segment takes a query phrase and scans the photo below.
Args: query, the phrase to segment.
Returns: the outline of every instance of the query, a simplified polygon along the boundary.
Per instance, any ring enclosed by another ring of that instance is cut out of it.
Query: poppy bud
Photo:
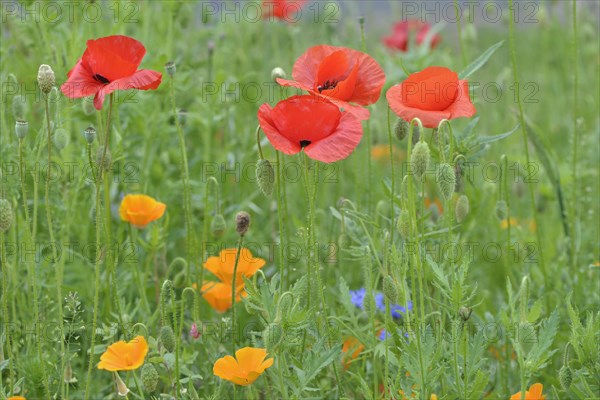
[[[126,397],[130,390],[127,387],[120,377],[117,372],[114,372],[118,393],[118,395],[122,397]]]
[[[70,384],[75,383],[78,381],[73,375],[71,364],[70,360],[66,363],[65,369],[63,375],[63,379],[64,383]]]
[[[45,64],[41,64],[39,68],[37,78],[40,89],[43,93],[48,94],[52,89],[55,84],[55,75],[51,67]]]
[[[367,315],[371,315],[377,311],[375,301],[372,295],[371,295],[367,293],[364,298],[363,305],[364,309],[367,314]]]
[[[436,175],[438,187],[444,198],[447,200],[449,199],[454,191],[455,187],[456,180],[455,171],[449,164],[443,163],[438,166],[437,174]]]
[[[572,371],[569,366],[567,366],[563,365],[559,371],[559,381],[562,388],[566,391],[570,388],[572,381],[573,377],[572,375]]]
[[[20,139],[24,139],[28,132],[28,122],[26,121],[21,120],[17,120],[15,124],[15,128],[16,136]]]
[[[460,192],[462,191],[464,186],[462,176],[462,170],[460,166],[461,165],[457,163],[455,166],[454,170],[455,174],[455,186],[454,191],[456,192]]]
[[[397,221],[397,228],[402,237],[403,237],[405,240],[409,238],[411,225],[410,224],[410,217],[408,212],[409,211],[405,209],[403,210],[402,210]]]
[[[344,233],[341,233],[338,238],[338,242],[337,243],[340,249],[346,249],[350,246],[351,242],[351,241],[348,235]]]
[[[48,97],[50,103],[57,103],[59,100],[59,91],[57,87],[55,86],[53,86],[50,91]]]
[[[69,135],[68,135],[66,130],[62,128],[57,128],[59,129],[56,129],[52,138],[52,140],[54,144],[57,148],[59,150],[63,150],[69,143]]]
[[[420,141],[420,127],[418,124],[414,124],[413,127],[412,144],[415,145]],[[409,126],[410,128],[410,125]]]
[[[187,116],[188,114],[186,109],[180,109],[177,114],[177,117],[179,121],[180,125],[184,126],[186,124],[187,120]]]
[[[429,167],[430,157],[430,151],[427,143],[423,141],[419,141],[415,146],[411,155],[412,172],[417,179],[421,179],[423,175]]]
[[[92,144],[94,142],[96,135],[96,131],[94,127],[92,126],[90,126],[84,130],[84,136],[88,144]]]
[[[281,68],[279,67],[277,67],[273,69],[271,73],[271,79],[275,82],[277,82],[277,78],[286,79],[286,75],[285,71]]]
[[[277,305],[277,309],[276,320],[280,321],[286,317],[289,313],[293,304],[293,296],[289,295],[283,295],[279,300]]]
[[[264,159],[260,159],[256,165],[256,176],[258,185],[260,189],[265,196],[269,196],[272,194],[275,178],[274,170],[269,160]]]
[[[141,376],[143,387],[146,392],[154,392],[159,380],[159,376],[154,366],[150,362],[143,365],[141,372]]]
[[[462,320],[466,322],[470,317],[472,312],[472,308],[462,306],[459,310],[459,315]]]
[[[250,216],[247,212],[243,211],[240,211],[236,216],[236,229],[237,233],[241,236],[245,235],[249,227],[250,223]]]
[[[96,111],[95,106],[94,108],[93,102],[91,98],[84,98],[82,102],[82,109],[85,115],[89,116],[94,114]]]
[[[26,116],[28,109],[28,105],[24,96],[22,95],[15,95],[12,100],[12,105],[13,115],[16,120],[24,120]]]
[[[455,214],[457,222],[462,222],[468,214],[469,212],[469,201],[466,195],[461,195],[458,199],[456,203],[455,210]]]
[[[111,154],[110,150],[106,147],[106,153],[104,156],[104,146],[103,148],[102,146],[98,148],[96,160],[96,164],[99,168],[101,166],[104,170],[105,171],[109,171],[111,163]],[[104,157],[104,162],[102,165],[102,161]]]
[[[161,342],[164,347],[168,352],[172,352],[175,348],[175,335],[172,328],[168,325],[166,325],[161,328],[159,336]]]
[[[506,219],[507,217],[508,211],[508,207],[506,201],[502,200],[500,200],[496,202],[495,211],[496,217],[501,221]]]
[[[172,61],[170,61],[165,64],[165,69],[168,75],[172,77],[176,72],[176,64]]]
[[[11,227],[13,219],[13,213],[11,205],[9,201],[5,199],[0,199],[0,232],[6,232]]]
[[[272,352],[282,341],[283,337],[283,329],[281,325],[276,323],[271,323],[263,330],[262,335],[263,340],[266,348],[267,348],[268,352]]]
[[[398,297],[398,289],[396,284],[393,278],[389,275],[384,278],[383,283],[383,290],[384,294],[390,303],[394,303],[397,301]]]
[[[394,126],[394,133],[398,140],[401,141],[408,135],[409,131],[409,123],[404,120],[400,118],[398,118]]]
[[[195,323],[193,323],[190,329],[190,331],[189,333],[192,338],[197,339],[201,336],[201,334],[198,330],[197,324]]]
[[[213,218],[211,224],[211,230],[215,238],[221,238],[223,235],[225,231],[226,227],[226,223],[224,218],[222,214],[216,214]]]
[[[186,282],[186,276],[185,271],[182,271],[175,275],[175,276],[173,279],[173,283],[174,287],[179,288],[181,288],[180,289],[184,287]]]

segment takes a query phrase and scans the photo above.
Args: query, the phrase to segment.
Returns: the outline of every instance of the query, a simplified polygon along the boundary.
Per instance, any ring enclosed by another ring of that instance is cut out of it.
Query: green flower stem
[[[279,258],[280,292],[283,293],[286,288],[284,278],[284,274],[286,270],[285,266],[284,243],[284,218],[282,196],[282,184],[283,178],[282,169],[280,165],[280,154],[278,150],[276,153],[276,164],[277,186],[277,210],[278,218],[279,240]]]
[[[461,20],[461,14],[460,9],[458,4],[458,0],[454,0],[455,15],[456,17],[457,32],[459,41],[459,46],[460,48],[463,65],[463,66],[467,66],[467,60],[466,49],[462,33],[462,28],[460,18]]]
[[[131,371],[131,374],[133,377],[134,382],[137,389],[142,400],[146,400],[145,399],[144,393],[141,386],[140,385],[136,375],[135,371]]]
[[[0,265],[2,268],[2,303],[3,325],[7,328],[9,324],[8,301],[8,262],[5,251],[4,244],[4,232],[0,232]],[[5,327],[6,343],[8,357],[9,377],[8,381],[10,382],[9,390],[7,392],[8,394],[12,393],[12,388],[15,383],[14,358],[12,350],[10,329],[6,328]]]
[[[523,145],[525,153],[527,166],[531,165],[528,144],[528,133],[520,93],[518,86],[519,82],[518,77],[518,69],[516,53],[514,18],[509,18],[509,35],[511,59],[513,72],[514,81],[517,86],[516,95],[519,112],[519,119],[521,127],[523,139]],[[538,221],[538,214],[536,205],[534,189],[529,182],[527,185],[529,193],[531,209],[536,227],[536,248],[542,250],[541,227]],[[544,251],[538,251],[539,257],[539,264],[543,275],[545,290],[548,291],[550,290],[549,280],[544,257]],[[546,310],[551,310],[550,299],[551,296],[544,296],[546,303]],[[514,9],[514,0],[509,0],[509,9],[512,13]]]
[[[579,83],[578,62],[578,39],[577,16],[577,1],[573,0],[572,5],[573,37],[573,56],[572,58],[574,79],[573,88],[573,139],[572,160],[571,164],[572,168],[572,199],[571,204],[572,210],[571,214],[573,219],[571,223],[570,245],[571,249],[571,266],[574,271],[577,264],[577,229],[579,217],[578,200],[578,173],[577,168],[578,160],[579,130],[577,126],[578,104],[578,87]]]
[[[19,150],[18,148],[19,156],[19,175],[23,198],[23,203],[26,225],[27,223],[27,230],[31,229],[29,219],[29,211],[27,202],[26,181],[25,168],[23,156],[23,139],[19,139]]]
[[[236,338],[236,313],[235,309],[236,299],[236,278],[239,260],[243,243],[244,237],[243,235],[240,235],[238,242],[234,267],[232,281],[232,303],[231,307],[232,311],[232,354],[235,354]]]
[[[395,225],[394,221],[395,213],[395,175],[393,145],[392,133],[391,122],[391,110],[388,106],[387,111],[387,123],[388,135],[390,158],[391,178],[390,199],[391,221],[390,238],[390,243],[393,244],[394,242],[394,237]]]
[[[151,310],[149,305],[145,288],[145,284],[147,277],[146,272],[146,268],[144,268],[144,273],[141,277],[139,271],[139,265],[134,263],[133,268],[134,274],[134,278],[138,287],[142,301],[147,313],[150,314]],[[131,223],[128,224],[129,235],[131,243],[135,246],[136,241],[136,237],[134,235],[134,230]]]

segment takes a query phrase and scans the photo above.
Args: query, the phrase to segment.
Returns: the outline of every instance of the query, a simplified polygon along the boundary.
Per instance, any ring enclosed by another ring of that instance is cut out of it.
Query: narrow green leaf
[[[482,54],[462,71],[459,74],[459,79],[465,79],[481,68],[489,59],[499,47],[501,47],[504,41],[500,41],[490,47]]]

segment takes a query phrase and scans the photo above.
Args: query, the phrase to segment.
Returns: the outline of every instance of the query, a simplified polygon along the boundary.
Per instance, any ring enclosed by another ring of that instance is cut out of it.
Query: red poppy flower
[[[62,92],[69,98],[79,98],[94,95],[94,105],[99,111],[102,107],[105,95],[109,94],[116,90],[138,89],[142,90],[155,89],[161,84],[162,74],[151,70],[137,70],[146,51],[143,45],[135,39],[125,36],[115,35],[87,41],[87,47],[82,57],[67,75],[68,79],[61,87]]]
[[[361,119],[368,119],[369,111],[362,107],[374,103],[379,99],[385,80],[385,75],[383,70],[377,62],[367,54],[348,48],[325,45],[320,45],[309,48],[295,63],[292,72],[293,81],[279,78],[276,81],[283,86],[290,86],[306,90],[312,94],[326,98],[335,104],[356,115]],[[348,103],[355,103],[361,106],[355,106]]]
[[[410,37],[416,35],[416,41],[417,45],[423,44],[430,30],[430,26],[428,23],[413,19],[412,20],[402,21],[395,24],[390,35],[383,38],[384,44],[391,49],[398,50],[405,52],[409,49],[408,48]],[[441,40],[441,38],[438,34],[434,34],[431,39],[430,46],[433,50]]]
[[[296,21],[301,13],[301,9],[307,1],[305,0],[264,0],[262,4],[263,12],[263,18],[266,19],[273,17],[290,22]]]
[[[468,81],[459,79],[458,74],[447,68],[433,66],[416,73],[409,75],[407,79],[400,84],[392,87],[388,90],[386,96],[391,109],[400,117],[408,122],[415,118],[419,118],[424,127],[435,128],[444,119],[448,120],[461,117],[471,117],[477,112],[470,99]]]
[[[316,160],[328,163],[337,161],[348,157],[360,142],[363,133],[361,121],[354,115],[348,112],[343,112],[334,104],[328,101],[308,95],[303,96],[294,96],[280,102],[273,108],[268,104],[264,104],[259,108],[258,115],[259,122],[267,137],[273,146],[284,153],[290,155],[298,153],[303,149],[308,156]]]

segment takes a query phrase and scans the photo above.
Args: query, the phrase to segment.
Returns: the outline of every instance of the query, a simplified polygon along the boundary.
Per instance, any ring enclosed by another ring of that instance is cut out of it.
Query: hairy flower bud
[[[274,170],[269,160],[264,159],[260,159],[257,163],[256,168],[256,176],[258,185],[260,189],[265,196],[270,196],[272,193],[275,179],[275,175]]]
[[[216,214],[213,218],[211,224],[211,231],[215,238],[221,238],[223,235],[225,231],[226,227],[226,223],[224,218],[222,214]]]
[[[58,150],[62,150],[69,144],[70,140],[69,136],[66,130],[62,128],[57,128],[52,136],[52,140],[54,144]]]
[[[172,328],[168,325],[166,325],[161,328],[159,336],[161,342],[165,349],[169,352],[173,352],[175,348],[175,335]]]
[[[172,77],[176,72],[176,64],[172,61],[170,61],[165,64],[165,69],[168,75]]]
[[[462,320],[466,322],[470,317],[472,312],[472,308],[462,306],[459,310],[459,315]]]
[[[12,207],[9,201],[5,199],[0,199],[0,232],[6,232],[11,227],[13,219],[13,214]]]
[[[277,79],[277,78],[286,79],[286,75],[285,71],[281,68],[279,67],[277,67],[273,69],[271,73],[271,78],[275,83]]]
[[[12,100],[12,107],[13,115],[16,120],[24,120],[26,116],[28,109],[28,105],[25,96],[21,95],[15,95]]]
[[[385,296],[391,304],[397,302],[398,298],[398,288],[395,281],[394,280],[390,275],[388,275],[384,278],[383,283],[383,291]]]
[[[461,195],[457,200],[455,208],[455,214],[457,222],[461,222],[465,219],[469,212],[469,201],[467,196],[465,195]]]
[[[145,363],[142,368],[141,372],[141,376],[143,387],[145,391],[150,393],[155,391],[157,385],[159,380],[159,376],[154,366],[150,363]]]
[[[559,381],[562,388],[566,391],[570,388],[573,379],[572,372],[571,368],[567,365],[563,365],[559,371]]]
[[[250,216],[247,212],[243,211],[240,211],[236,216],[236,229],[237,233],[241,236],[245,235],[250,225]]]
[[[18,139],[24,139],[28,132],[28,122],[26,121],[21,120],[17,120],[15,124],[15,129],[16,135]]]
[[[55,75],[51,67],[45,64],[41,64],[39,68],[37,78],[40,89],[43,93],[48,94],[52,89],[55,84]]]
[[[397,227],[398,231],[400,234],[405,240],[409,238],[411,225],[410,224],[410,216],[408,210],[404,209],[403,209],[400,214],[397,220]]]
[[[436,177],[437,184],[440,191],[445,199],[448,200],[451,196],[454,191],[455,187],[456,180],[455,171],[449,164],[443,163],[438,166]]]
[[[84,136],[88,144],[92,144],[94,142],[96,135],[96,131],[94,127],[92,126],[90,126],[84,130]]]
[[[398,118],[394,126],[394,133],[396,137],[399,141],[401,141],[408,135],[409,131],[409,123],[404,120],[400,118]]]
[[[415,146],[412,152],[410,161],[412,165],[412,171],[415,177],[420,180],[428,168],[430,161],[430,151],[427,143],[423,141],[419,141]]]

